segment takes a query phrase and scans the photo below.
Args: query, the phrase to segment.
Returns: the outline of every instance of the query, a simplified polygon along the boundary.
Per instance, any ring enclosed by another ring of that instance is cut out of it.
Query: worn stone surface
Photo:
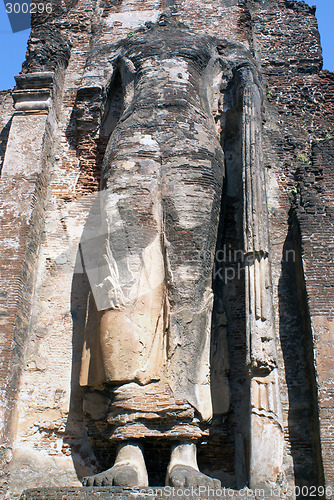
[[[136,41],[134,32],[146,22],[155,23],[164,9],[174,6],[176,16],[200,37],[204,34],[245,44],[257,61],[264,101],[262,144],[269,215],[269,252],[272,274],[272,295],[275,317],[274,335],[277,343],[277,366],[284,431],[283,472],[282,482],[290,485],[309,486],[323,483],[334,486],[332,422],[333,414],[333,325],[333,266],[331,262],[333,202],[333,74],[321,70],[322,61],[319,36],[313,11],[305,3],[280,0],[247,1],[225,0],[210,2],[149,0],[143,9],[142,2],[54,2],[55,16],[34,18],[36,39],[41,25],[58,33],[73,46],[66,71],[57,77],[54,108],[58,111],[46,119],[45,142],[36,146],[36,155],[44,158],[41,177],[34,177],[33,170],[39,171],[39,163],[32,159],[23,165],[16,150],[6,149],[20,164],[7,163],[12,173],[18,168],[18,177],[9,179],[4,166],[1,172],[1,283],[1,337],[4,349],[1,358],[1,401],[5,412],[15,417],[6,427],[2,445],[3,496],[9,487],[8,499],[18,497],[24,488],[42,485],[80,485],[78,478],[101,471],[113,464],[115,449],[90,426],[91,444],[83,425],[81,389],[78,384],[89,282],[84,274],[74,273],[77,251],[87,215],[92,212],[91,194],[98,190],[102,163],[110,133],[121,113],[122,89],[116,86],[109,116],[104,129],[100,129],[101,102],[106,98],[103,88],[76,91],[89,75],[87,71],[95,57],[99,60],[102,76],[108,81],[110,46],[124,39]],[[247,355],[245,300],[245,278],[239,250],[243,250],[242,215],[242,175],[236,135],[239,127],[237,113],[229,110],[226,114],[227,132],[224,143],[226,169],[224,223],[221,228],[220,259],[215,265],[213,287],[216,298],[214,320],[220,325],[221,336],[215,337],[215,346],[223,345],[225,362],[218,369],[228,381],[216,384],[216,391],[229,395],[229,417],[218,416],[228,408],[220,405],[209,432],[198,448],[200,471],[221,479],[223,485],[242,488],[248,480],[250,442],[249,399],[250,383]],[[163,484],[169,451],[169,444],[148,439],[145,452],[150,484]],[[31,131],[45,118],[29,113],[14,116],[13,125],[23,142],[16,142],[18,151],[26,144],[33,150]],[[12,113],[10,98],[1,96],[2,126],[1,138],[2,150],[12,140],[9,121]],[[51,41],[46,53],[60,64],[69,45],[53,56],[57,44]],[[236,94],[232,88],[226,99]],[[10,350],[14,338],[16,350]],[[49,69],[38,65],[38,71]]]
[[[244,192],[245,255],[248,260],[246,285],[248,318],[247,339],[251,370],[268,373],[277,365],[275,344],[270,271],[268,261],[269,248],[265,176],[261,152],[261,91],[258,86],[258,75],[250,54],[242,45],[208,37],[198,37],[170,16],[164,16],[156,23],[138,32],[128,41],[120,43],[117,48],[92,48],[95,55],[86,70],[80,90],[86,96],[89,89],[107,87],[101,72],[101,57],[108,53],[112,73],[109,94],[118,95],[112,88],[121,78],[124,90],[122,110],[109,141],[102,168],[102,219],[105,225],[106,242],[101,245],[102,256],[94,258],[83,236],[83,260],[89,260],[87,271],[98,310],[112,309],[101,315],[100,324],[86,330],[81,384],[97,388],[97,394],[88,391],[89,404],[84,408],[94,420],[103,419],[116,428],[107,430],[109,439],[134,439],[154,437],[198,439],[206,421],[212,418],[209,377],[209,334],[216,338],[215,325],[211,328],[213,297],[211,286],[212,273],[219,221],[224,219],[221,196],[224,175],[223,160],[224,144],[227,133],[226,114],[239,113],[232,101],[241,100],[242,106],[239,118],[242,124],[235,134],[234,149],[240,133]],[[277,420],[272,434],[281,429],[281,440],[275,438],[270,452],[275,458],[264,460],[264,448],[259,447],[263,427],[257,423],[262,419],[262,404],[253,402],[257,417],[252,418],[251,437],[255,452],[251,451],[251,468],[255,484],[274,483],[282,466],[283,438],[277,376],[259,386],[272,386],[269,398],[276,400],[271,406],[271,417]],[[164,392],[175,398],[174,406],[181,405],[183,412],[161,407],[161,396]],[[103,392],[105,411],[94,411],[96,399],[101,399],[101,384],[110,383],[117,387]],[[228,389],[216,394],[215,410],[223,406],[228,411]],[[104,113],[103,130],[114,116],[114,107]],[[202,419],[202,426],[197,428],[193,421],[199,419],[194,409]],[[216,373],[212,355],[210,369]],[[266,472],[263,463],[267,463],[270,471]],[[150,413],[146,408],[150,399]]]
[[[22,68],[23,73],[42,71],[50,71],[55,70],[58,66],[67,65],[68,59],[69,59],[71,46],[68,40],[63,36],[59,30],[54,27],[53,28],[43,25],[35,28],[32,35],[29,40],[28,49]]]
[[[102,222],[106,239],[96,265],[83,240],[83,260],[89,260],[88,274],[97,308],[101,310],[112,309],[102,314],[100,325],[95,325],[95,339],[90,327],[86,340],[83,367],[86,377],[81,377],[81,384],[95,387],[107,382],[114,385],[116,403],[122,391],[125,405],[136,400],[136,406],[130,414],[127,408],[122,416],[120,404],[116,404],[114,418],[111,406],[107,420],[110,424],[118,420],[117,439],[152,436],[151,421],[155,413],[159,427],[160,395],[169,391],[175,406],[182,405],[182,412],[164,409],[166,426],[175,425],[166,435],[174,439],[198,437],[202,429],[195,430],[194,418],[206,423],[212,416],[209,376],[210,336],[213,301],[211,282],[221,203],[221,195],[224,176],[223,153],[213,116],[218,116],[224,84],[237,64],[250,64],[251,55],[240,45],[207,37],[199,37],[168,17],[121,44],[115,55],[114,72],[119,68],[124,87],[123,111],[109,141],[102,168]],[[99,56],[87,69],[82,86],[105,86],[100,74]],[[86,365],[92,363],[97,366],[96,356],[100,356],[104,374]],[[150,414],[144,410],[150,397]],[[216,407],[223,405],[218,394]],[[143,424],[148,417],[149,422],[145,431]],[[153,400],[150,394],[156,397],[156,409]],[[126,388],[119,382],[127,382]]]

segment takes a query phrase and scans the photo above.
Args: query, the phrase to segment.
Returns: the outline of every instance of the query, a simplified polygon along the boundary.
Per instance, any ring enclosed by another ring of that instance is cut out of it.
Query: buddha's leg
[[[223,154],[218,142],[207,135],[207,140],[194,147],[195,140],[192,144],[193,150],[183,154],[183,163],[180,162],[180,154],[174,157],[169,156],[163,171],[167,188],[163,197],[164,217],[164,232],[166,239],[166,258],[168,298],[170,305],[170,320],[168,350],[168,379],[176,397],[186,400],[195,408],[198,419],[204,423],[209,421],[212,415],[212,407],[210,387],[210,341],[212,309],[213,305],[212,276],[220,210],[223,179]],[[166,482],[171,485],[204,485],[217,486],[218,483],[199,472],[196,461],[196,444],[178,442],[173,447]]]
[[[148,291],[136,299],[134,303],[120,310],[114,309],[104,310],[101,314],[99,331],[100,335],[101,355],[106,381],[113,385],[119,385],[129,382],[135,382],[144,385],[160,378],[161,366],[165,357],[163,352],[165,287],[163,282],[156,288]]]
[[[158,180],[160,173],[160,162],[156,160],[156,144],[151,152],[151,143],[146,146],[141,133],[132,131],[132,137],[126,137],[129,131],[126,129],[117,131],[119,143],[128,145],[131,150],[129,154],[116,143],[111,149],[114,157],[104,159],[107,164],[110,160],[110,168],[105,163],[105,189],[102,198],[102,211],[105,224],[105,240],[102,255],[101,277],[95,291],[101,304],[98,343],[103,366],[104,378],[101,383],[110,388],[110,392],[123,384],[144,386],[159,379],[164,356],[163,341],[164,330],[165,276],[162,252],[160,184]],[[120,447],[113,467],[99,474],[84,479],[83,484],[87,486],[98,485],[147,486],[147,474],[140,442],[133,437],[130,442],[122,436],[119,440],[123,443]],[[119,416],[118,410],[110,402],[108,410],[110,418]],[[142,156],[135,153],[139,150],[143,152]],[[92,380],[89,385],[94,389]]]
[[[105,246],[102,258],[105,271],[99,290],[105,294],[105,307],[101,314],[100,329],[100,343],[106,382],[116,384],[127,382],[135,382],[146,384],[159,378],[162,359],[162,339],[164,327],[165,277],[162,243],[162,234],[159,150],[157,144],[153,141],[142,140],[148,136],[143,133],[126,127],[117,131],[117,143],[113,145],[111,158],[107,156],[105,162],[110,162],[110,168],[106,168],[104,173],[106,189],[102,198],[102,211],[106,226]]]

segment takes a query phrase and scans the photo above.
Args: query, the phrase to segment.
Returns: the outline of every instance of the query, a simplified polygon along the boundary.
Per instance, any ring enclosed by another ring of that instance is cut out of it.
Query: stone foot
[[[82,482],[83,486],[129,486],[127,487],[136,486],[141,486],[140,484],[138,471],[130,465],[124,465],[116,465],[105,471],[101,473],[83,478]]]
[[[167,485],[182,488],[189,487],[194,486],[192,487],[206,486],[215,489],[219,489],[221,486],[220,480],[212,478],[204,474],[192,467],[183,465],[175,465],[170,471],[167,476],[167,480],[166,481]]]
[[[170,462],[167,469],[166,481],[166,485],[183,488],[192,486],[195,487],[204,486],[212,488],[219,489],[221,485],[220,481],[205,475],[199,471],[197,463],[197,451],[195,443],[185,443],[183,444],[177,444],[173,446],[171,456]]]
[[[148,486],[148,476],[141,446],[135,443],[124,443],[119,448],[114,466],[107,470],[101,473],[83,478],[82,481],[83,486],[119,486],[126,487],[143,486],[141,487]]]

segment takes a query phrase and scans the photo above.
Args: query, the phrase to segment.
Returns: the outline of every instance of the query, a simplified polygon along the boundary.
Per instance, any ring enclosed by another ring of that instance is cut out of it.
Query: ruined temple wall
[[[267,98],[266,115],[271,117],[265,124],[268,138],[267,159],[268,167],[276,169],[279,186],[278,206],[270,209],[274,240],[284,239],[284,244],[273,245],[273,257],[276,261],[275,271],[277,290],[276,300],[277,322],[280,334],[282,354],[286,369],[285,379],[282,383],[286,398],[285,414],[288,418],[290,440],[289,447],[297,471],[296,476],[299,484],[308,467],[310,477],[318,469],[318,479],[322,475],[319,460],[314,455],[318,453],[321,445],[325,483],[330,486],[333,482],[330,416],[333,410],[332,388],[333,368],[330,353],[333,348],[333,294],[332,290],[333,276],[332,248],[333,242],[332,222],[333,212],[333,199],[330,186],[333,178],[333,140],[331,132],[333,128],[333,74],[321,71],[321,51],[315,18],[311,8],[304,4],[295,2],[286,2],[287,8],[283,11],[261,12],[261,4],[253,12],[253,31],[255,35],[263,73],[267,86]],[[321,443],[307,441],[301,430],[301,421],[311,421],[312,433],[320,433]],[[292,270],[291,263],[284,262],[286,251],[296,250],[296,269]],[[310,460],[310,445],[313,449],[313,466]],[[308,396],[304,377],[309,378]],[[317,429],[318,411],[320,428]],[[301,358],[304,352],[304,368]]]
[[[64,422],[63,414],[68,408],[68,399],[64,409],[62,394],[69,394],[70,386],[72,348],[71,344],[72,324],[65,320],[70,313],[71,277],[68,278],[69,288],[67,296],[61,296],[63,286],[60,279],[55,287],[49,275],[48,260],[54,262],[63,249],[62,231],[58,239],[54,237],[61,217],[57,203],[57,194],[72,193],[77,171],[72,166],[77,165],[76,154],[68,145],[66,130],[71,114],[79,78],[86,56],[89,39],[90,22],[83,24],[91,15],[87,5],[81,2],[85,15],[75,14],[69,28],[73,45],[73,57],[65,78],[53,83],[58,92],[52,96],[54,103],[61,101],[63,105],[56,116],[55,105],[48,115],[44,112],[20,112],[13,117],[17,124],[16,130],[12,129],[14,143],[12,148],[7,147],[7,162],[9,175],[19,172],[7,187],[5,167],[2,172],[2,205],[7,209],[2,219],[1,228],[5,233],[2,239],[2,257],[5,263],[2,267],[2,284],[7,294],[5,298],[6,317],[3,323],[3,337],[8,348],[3,354],[4,369],[7,374],[22,372],[21,380],[11,379],[6,375],[1,379],[4,385],[6,433],[2,445],[5,451],[2,464],[3,492],[8,484],[8,478],[4,475],[11,466],[15,479],[11,484],[9,498],[19,494],[28,484],[33,486],[43,479],[45,485],[55,471],[67,469],[68,465],[50,464],[46,457],[53,451],[49,445],[43,447],[43,431],[37,431],[38,439],[32,438],[41,424],[40,417],[45,413],[42,423],[51,422],[57,429],[57,421]],[[41,64],[27,69],[31,72],[52,69]],[[25,266],[31,254],[35,261],[29,265],[33,273],[27,272]],[[62,484],[71,482],[65,470],[64,476],[58,476]],[[23,320],[18,319],[20,312],[33,305]],[[17,412],[12,412],[13,401],[18,398]],[[47,450],[46,455],[33,452],[41,447]],[[21,151],[24,155],[21,160],[15,157],[15,151]],[[50,318],[55,318],[54,326],[49,328]],[[44,331],[49,335],[43,346]],[[15,249],[10,243],[11,237],[16,243]],[[44,283],[44,289],[40,294],[40,282]],[[59,160],[64,167],[57,168]],[[14,352],[11,348],[14,337]],[[43,358],[43,348],[47,354]],[[27,470],[26,478],[22,471]],[[42,249],[39,244],[43,238]],[[15,348],[16,342],[21,348]],[[45,250],[50,244],[50,251]],[[44,186],[48,186],[47,194]],[[42,178],[42,190],[40,184]]]
[[[10,495],[16,494],[26,487],[42,485],[80,484],[77,477],[95,472],[94,463],[91,459],[92,453],[82,425],[81,402],[81,392],[78,382],[85,316],[85,301],[87,297],[88,283],[81,273],[73,275],[79,240],[90,208],[91,196],[98,188],[101,156],[95,141],[86,136],[79,144],[75,112],[76,94],[90,49],[90,43],[100,47],[124,37],[147,21],[155,22],[163,11],[164,5],[158,2],[146,2],[144,10],[141,2],[124,2],[112,7],[96,8],[93,2],[81,2],[62,17],[55,19],[52,23],[72,45],[70,58],[61,89],[61,108],[55,133],[55,142],[50,165],[51,171],[50,186],[45,204],[43,242],[40,249],[36,285],[32,307],[32,314],[23,366],[18,403],[18,421],[13,450],[14,457],[10,465],[11,471]],[[229,12],[229,5],[213,9],[209,3],[201,7],[202,21],[206,18],[207,34],[229,37],[232,29],[242,42],[245,37],[237,22],[242,9],[232,5],[233,15]],[[194,14],[196,5],[182,5],[182,21],[195,28],[199,18]],[[32,59],[27,71],[44,70],[42,66],[36,67]],[[223,14],[226,21],[223,26],[219,26]],[[24,476],[19,472],[23,469],[27,470]],[[41,25],[36,21],[36,29]],[[91,118],[88,113],[88,125]]]
[[[89,112],[82,122],[88,134],[78,132],[75,113],[76,95],[92,45],[101,46],[126,36],[146,21],[155,22],[166,7],[173,4],[180,19],[194,30],[247,44],[261,63],[264,89],[264,158],[268,182],[268,207],[270,214],[272,265],[280,371],[286,445],[285,452],[285,472],[290,483],[294,484],[293,467],[297,468],[297,482],[316,481],[314,444],[310,438],[312,431],[312,384],[304,385],[308,366],[304,354],[303,335],[316,342],[315,354],[319,386],[322,441],[327,483],[331,485],[333,470],[331,457],[330,420],[333,410],[330,395],[332,336],[329,323],[332,303],[330,294],[327,251],[320,241],[330,242],[332,235],[327,217],[332,183],[332,141],[326,134],[332,126],[332,110],[333,80],[330,74],[321,71],[321,52],[315,17],[309,8],[295,2],[274,1],[250,2],[224,1],[195,3],[189,0],[172,2],[148,1],[143,9],[141,1],[105,2],[98,7],[92,0],[79,1],[57,18],[45,21],[44,26],[55,26],[72,43],[71,56],[58,92],[59,110],[52,136],[52,150],[47,159],[48,181],[40,217],[44,221],[37,238],[42,239],[34,274],[36,278],[30,322],[21,360],[22,369],[12,452],[7,454],[11,471],[10,499],[26,488],[45,485],[80,485],[78,478],[96,471],[91,449],[82,423],[81,396],[78,379],[88,284],[83,273],[72,274],[75,268],[80,271],[77,248],[86,218],[91,209],[91,196],[98,189],[101,160],[105,144],[97,141],[94,132],[96,117]],[[298,249],[298,230],[302,240],[302,252],[311,317],[311,334],[301,323],[297,310],[304,299],[303,292],[295,293],[293,283],[300,279],[296,266],[281,259],[287,249]],[[13,312],[13,321],[9,321],[10,308],[6,308],[7,341],[10,346],[17,309]],[[25,253],[21,254],[16,273],[20,276]],[[227,480],[234,471],[226,467]],[[19,246],[24,249],[27,239],[23,239]],[[6,98],[6,113],[9,108],[9,98]],[[232,303],[230,315],[237,310]],[[35,29],[43,22],[35,20]],[[305,208],[306,194],[310,200]],[[37,71],[32,65],[29,71]]]

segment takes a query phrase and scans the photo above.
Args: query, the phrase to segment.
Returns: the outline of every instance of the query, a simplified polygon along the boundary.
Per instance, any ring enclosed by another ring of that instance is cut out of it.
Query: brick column
[[[30,305],[33,294],[37,259],[43,226],[43,208],[47,188],[50,166],[50,160],[56,117],[52,104],[53,96],[54,72],[43,72],[16,76],[17,86],[13,93],[15,109],[10,129],[0,182],[0,278],[2,285],[0,292],[0,449],[0,461],[8,462],[11,454],[10,447],[15,421],[15,403],[22,364],[24,359],[25,343],[29,331]]]

